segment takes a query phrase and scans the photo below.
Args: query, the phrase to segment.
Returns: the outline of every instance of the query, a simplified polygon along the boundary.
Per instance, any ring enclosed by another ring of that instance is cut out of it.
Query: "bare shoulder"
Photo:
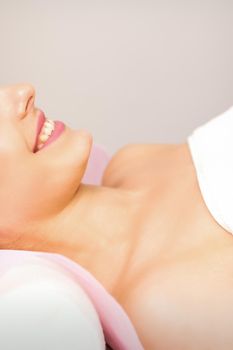
[[[145,183],[144,178],[142,180],[143,174],[153,171],[153,164],[159,159],[166,159],[166,155],[173,149],[177,146],[176,145],[160,144],[136,144],[132,143],[124,146],[117,151],[110,160],[104,172],[102,180],[102,184],[108,186],[119,187],[126,182],[131,181],[133,182],[136,181],[137,185],[141,183]],[[140,179],[136,177],[139,175]]]
[[[148,143],[144,144],[131,143],[125,145],[118,150],[112,157],[110,161],[106,170],[106,172],[112,167],[117,165],[122,162],[132,160],[139,156],[154,155],[159,152],[174,148],[175,145],[165,144],[153,144]]]

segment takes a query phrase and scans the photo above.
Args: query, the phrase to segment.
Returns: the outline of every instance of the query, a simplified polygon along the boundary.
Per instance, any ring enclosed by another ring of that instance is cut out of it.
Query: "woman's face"
[[[92,144],[92,136],[83,130],[73,130],[66,126],[64,130],[59,137],[49,144],[36,152],[33,152],[37,131],[39,114],[41,116],[41,111],[35,107],[34,103],[35,99],[35,90],[31,85],[25,84],[10,86],[0,88],[0,164],[1,168],[0,175],[0,211],[1,215],[0,226],[0,233],[29,221],[38,221],[55,215],[65,207],[71,201],[79,186],[85,171]],[[52,117],[45,116],[50,119],[56,119]]]

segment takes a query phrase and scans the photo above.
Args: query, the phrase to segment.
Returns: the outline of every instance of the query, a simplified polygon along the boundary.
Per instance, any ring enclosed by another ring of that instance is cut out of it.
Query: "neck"
[[[136,193],[114,188],[81,184],[76,194],[73,199],[69,204],[55,219],[51,220],[46,230],[48,239],[46,242],[46,250],[62,254],[77,262],[85,268],[114,296],[120,291],[123,279],[125,277],[129,261],[133,254],[135,241],[135,219],[137,216],[137,206]]]

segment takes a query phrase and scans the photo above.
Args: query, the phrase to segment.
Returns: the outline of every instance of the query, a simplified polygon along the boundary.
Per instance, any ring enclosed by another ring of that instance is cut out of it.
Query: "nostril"
[[[18,106],[18,115],[22,118],[23,118],[32,110],[34,103],[35,95],[35,91],[34,87],[30,84],[17,84],[15,88],[16,94],[17,92]]]
[[[26,104],[25,109],[25,113],[27,114],[31,109],[34,103],[34,95],[33,95],[31,96],[30,96]]]

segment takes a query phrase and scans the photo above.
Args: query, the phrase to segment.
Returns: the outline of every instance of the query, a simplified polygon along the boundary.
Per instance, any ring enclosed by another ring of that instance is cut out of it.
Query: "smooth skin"
[[[0,245],[2,249],[19,249],[60,253],[76,261],[94,275],[123,307],[133,323],[145,350],[208,350],[233,350],[233,237],[216,222],[207,209],[199,189],[195,170],[187,143],[177,144],[129,144],[119,150],[111,159],[103,175],[101,186],[86,185],[81,182],[86,168],[93,142],[92,135],[85,130],[73,130],[67,126],[65,131],[57,140],[38,152],[32,153],[37,125],[38,110],[35,106],[35,89],[29,84],[20,84],[0,88],[0,161],[1,167],[0,208],[1,212],[0,229]]]

